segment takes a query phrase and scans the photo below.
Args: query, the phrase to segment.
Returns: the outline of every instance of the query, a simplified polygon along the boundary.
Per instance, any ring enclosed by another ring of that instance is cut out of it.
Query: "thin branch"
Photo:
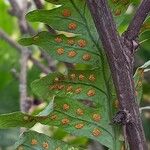
[[[27,64],[30,53],[28,49],[26,47],[25,49],[21,51],[20,68],[19,84],[20,98],[20,108],[22,112],[26,112],[27,113],[30,107],[30,105],[28,108],[28,101],[27,84]],[[18,21],[19,27],[21,34],[25,34],[28,33],[28,25],[25,19],[25,14],[28,9],[28,2],[25,0],[20,1],[23,3],[19,3],[19,1],[15,0],[9,0],[10,3],[12,7],[11,13],[16,16]],[[22,4],[24,5],[21,5]]]
[[[22,52],[27,50],[25,49],[27,48],[23,47],[10,38],[10,36],[5,33],[5,32],[0,29],[0,38],[4,39],[8,44],[11,44],[9,45],[16,49],[19,53],[23,53]],[[51,70],[49,68],[42,64],[37,60],[33,57],[32,56],[31,51],[29,57],[29,58],[34,64],[35,65],[42,70],[42,72],[46,73],[47,74],[51,72]]]
[[[10,5],[11,3],[12,9],[11,8],[10,12],[12,15],[18,17],[16,18],[21,18],[22,16],[22,14],[20,14],[21,10],[19,5],[17,1],[15,0],[9,0]]]
[[[28,108],[29,110],[27,103],[28,105],[27,100],[27,96],[28,98],[27,93],[27,65],[29,54],[27,49],[23,50],[25,51],[22,51],[20,60],[20,64],[21,66],[19,80],[20,78],[19,82],[20,81],[19,87],[20,93],[20,108],[22,112],[28,112]]]
[[[37,8],[39,9],[43,9],[43,5],[44,6],[41,0],[34,0],[34,2]]]
[[[28,1],[24,0],[22,0],[22,6],[19,5],[18,1],[14,0],[9,0],[10,5],[11,3],[12,8],[13,9],[9,10],[9,13],[12,15],[17,17],[18,19],[18,23],[20,30],[22,34],[30,33],[32,35],[34,34],[34,30],[32,28],[27,22],[25,18],[25,13],[27,12],[28,6]]]
[[[44,59],[47,60],[48,66],[50,71],[52,72],[56,71],[56,67],[54,63],[54,61],[46,51],[45,51],[41,48],[40,47],[41,54]]]
[[[87,3],[89,7],[96,26],[98,32],[102,42],[110,67],[113,79],[114,85],[115,86],[117,95],[120,105],[121,112],[125,112],[132,117],[127,121],[125,125],[126,129],[127,137],[130,147],[131,150],[147,150],[146,142],[144,133],[140,117],[140,114],[138,105],[136,101],[134,84],[132,74],[133,67],[132,65],[133,59],[134,59],[130,49],[125,45],[123,40],[119,36],[117,31],[116,26],[113,20],[113,17],[106,1],[107,0],[87,0]]]
[[[29,57],[31,61],[32,61],[34,65],[38,66],[42,71],[43,73],[48,74],[52,72],[51,70],[40,62],[34,58],[33,58],[31,54],[30,57]]]
[[[142,107],[140,108],[140,112],[142,112],[144,110],[149,110],[150,112],[150,106],[145,106],[147,107]]]
[[[34,64],[41,68],[44,72],[49,73],[49,69],[48,69],[43,65],[37,61],[37,60],[33,58],[31,53],[30,50],[31,49],[25,48],[19,47],[19,46],[12,43],[19,51],[20,49],[21,54],[21,58],[20,63],[21,67],[20,76],[20,107],[22,112],[28,112],[29,109],[31,105],[27,96],[27,63],[30,55],[30,58]],[[21,0],[21,2],[16,0],[9,0],[10,3],[12,7],[11,14],[17,17],[20,30],[20,31],[22,35],[26,34],[30,34],[31,35],[35,33],[34,31],[27,22],[25,18],[25,15],[28,10],[28,1],[26,0]],[[11,40],[8,41],[12,42]]]
[[[12,12],[14,12],[14,14],[18,19],[19,22],[23,22],[22,23],[20,23],[24,25],[20,26],[22,34],[28,34],[32,35],[37,33],[29,26],[30,25],[26,22],[25,17],[25,13],[28,11],[26,10],[27,8],[27,1],[25,0],[26,4],[26,8],[25,6],[23,3],[23,7],[22,5],[23,9],[22,11],[21,6],[20,7],[16,0],[9,0],[9,1],[12,6]],[[39,62],[32,57],[30,53],[30,58],[34,63],[37,66],[42,69],[43,72],[47,74],[51,72],[51,71],[55,71],[55,68],[52,64],[52,60],[53,61],[51,57],[45,52],[41,49],[40,50],[43,57],[44,55],[45,60],[47,60],[48,64],[50,68],[51,69],[49,69]],[[42,4],[40,0],[34,0],[36,1],[36,5],[37,3],[41,8],[42,6]]]
[[[124,35],[126,39],[131,40],[135,40],[138,36],[139,33],[144,21],[148,15],[150,11],[150,0],[143,0],[140,6],[136,12],[136,13],[127,30],[125,33],[125,35]]]

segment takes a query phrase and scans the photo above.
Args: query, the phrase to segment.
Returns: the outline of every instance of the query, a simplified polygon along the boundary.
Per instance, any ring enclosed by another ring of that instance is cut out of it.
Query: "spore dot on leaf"
[[[62,11],[62,15],[65,17],[70,17],[71,15],[71,11],[69,9],[65,9]]]
[[[72,92],[73,91],[73,87],[70,85],[68,85],[66,91],[68,92]]]
[[[73,80],[77,79],[76,78],[76,73],[75,75],[74,73],[70,75],[70,78]]]
[[[69,111],[70,106],[68,104],[64,104],[63,106],[63,110],[67,111],[68,109]]]
[[[92,130],[92,135],[97,137],[98,136],[102,133],[101,132],[98,128],[94,128],[93,132]]]
[[[63,48],[59,48],[56,50],[58,55],[60,55],[64,54],[64,49]]]
[[[86,40],[81,39],[79,40],[78,41],[78,45],[82,48],[86,46],[87,44]]]
[[[80,129],[84,127],[84,124],[82,123],[78,123],[80,124],[76,124],[75,127],[76,129]]]
[[[82,116],[84,113],[84,111],[80,108],[79,108],[76,110],[76,114]]]
[[[93,114],[92,119],[93,117],[93,120],[97,122],[100,121],[101,117],[99,114]]]
[[[68,28],[71,30],[75,30],[77,28],[77,24],[73,22],[71,23],[69,23]]]
[[[75,90],[76,95],[77,94],[81,93],[82,89],[83,88],[79,87]]]
[[[31,145],[36,145],[37,144],[37,140],[36,139],[32,139],[31,141]]]
[[[96,93],[94,89],[90,89],[87,93],[88,97],[89,95],[90,97],[95,95],[95,93]]]
[[[85,53],[82,58],[83,58],[84,61],[89,61],[91,59],[91,55],[89,53]]]
[[[81,74],[79,76],[79,80],[84,80],[85,76]]]
[[[49,148],[49,144],[47,142],[43,142],[43,145],[42,145],[44,149],[48,149]]]
[[[65,118],[61,120],[62,125],[68,125],[70,123],[69,119]]]
[[[67,40],[68,45],[74,45],[75,43],[75,41],[71,38]]]
[[[90,82],[91,81],[95,81],[96,78],[95,77],[92,73],[89,77]]]
[[[50,117],[52,120],[56,120],[57,119],[57,115],[55,114],[54,114]]]
[[[55,40],[55,42],[60,43],[62,42],[62,38],[60,37],[56,37]]]
[[[68,57],[74,57],[78,54],[73,50],[68,52]]]
[[[58,85],[58,88],[56,89],[61,90],[66,86],[62,85]]]
[[[58,89],[58,85],[56,84],[51,86],[48,88],[51,90],[57,90]]]

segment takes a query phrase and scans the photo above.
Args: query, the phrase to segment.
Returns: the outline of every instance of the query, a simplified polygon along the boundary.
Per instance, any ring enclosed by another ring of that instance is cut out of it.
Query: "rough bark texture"
[[[147,147],[145,137],[143,130],[142,123],[140,118],[139,107],[136,100],[135,91],[132,72],[133,72],[134,49],[133,41],[139,31],[139,29],[147,15],[147,13],[143,13],[142,21],[139,22],[138,29],[136,30],[135,28],[135,33],[133,37],[130,34],[134,28],[134,22],[133,20],[131,26],[129,26],[129,31],[126,32],[126,36],[122,37],[120,37],[116,29],[116,26],[113,20],[113,17],[109,8],[106,0],[87,0],[87,3],[90,9],[92,17],[93,17],[95,24],[103,45],[103,47],[107,56],[111,71],[113,79],[117,94],[118,99],[120,103],[120,110],[126,112],[128,117],[126,122],[125,125],[127,137],[128,142],[131,150],[147,150]],[[149,0],[145,0],[142,5],[146,6],[145,5],[145,3],[149,6],[150,1]],[[129,37],[130,38],[125,38],[125,37]],[[148,8],[146,12],[149,10]],[[134,17],[137,18],[139,17]]]

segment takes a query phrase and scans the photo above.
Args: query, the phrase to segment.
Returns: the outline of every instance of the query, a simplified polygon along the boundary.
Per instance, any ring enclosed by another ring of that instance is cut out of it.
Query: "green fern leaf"
[[[23,134],[20,138],[15,145],[15,149],[20,150],[22,149],[27,150],[44,150],[42,149],[49,150],[85,150],[82,148],[76,147],[69,145],[66,143],[62,141],[50,138],[49,136],[39,133],[38,133],[34,131],[30,131],[23,133]]]

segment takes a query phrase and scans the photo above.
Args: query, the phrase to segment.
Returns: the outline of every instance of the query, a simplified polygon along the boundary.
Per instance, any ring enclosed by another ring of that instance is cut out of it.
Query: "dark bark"
[[[107,0],[87,0],[87,3],[89,7],[98,32],[100,37],[108,60],[112,75],[113,80],[116,90],[117,95],[120,105],[120,110],[126,112],[128,116],[131,116],[127,120],[125,124],[126,132],[127,139],[131,150],[147,150],[147,147],[144,133],[141,120],[140,117],[139,107],[136,100],[135,91],[132,71],[133,73],[133,62],[134,58],[133,47],[133,41],[130,41],[124,37],[124,38],[120,37],[117,31],[116,26],[113,20],[113,17],[106,1]],[[138,29],[134,31],[139,33],[139,29]],[[129,30],[130,33],[130,30],[132,27]],[[142,14],[145,15],[147,14]]]
[[[136,12],[136,13],[127,30],[125,33],[125,38],[129,40],[135,40],[137,38],[140,31],[142,25],[147,16],[150,11],[150,0],[143,0],[140,6]]]

